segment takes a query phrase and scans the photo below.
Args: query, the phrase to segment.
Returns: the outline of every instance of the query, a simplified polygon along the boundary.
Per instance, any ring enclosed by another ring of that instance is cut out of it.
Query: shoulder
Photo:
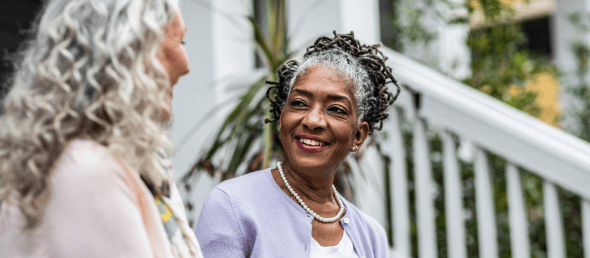
[[[377,244],[383,244],[387,245],[387,235],[382,225],[378,223],[375,219],[363,212],[351,203],[344,199],[343,200],[347,209],[347,215],[355,226],[358,232],[363,234],[369,238],[370,242]]]
[[[268,206],[267,203],[273,202],[272,199],[265,189],[269,187],[267,176],[265,173],[270,173],[269,169],[255,172],[232,179],[223,182],[214,188],[209,194],[203,205],[196,228],[196,235],[202,250],[205,257],[244,257],[244,253],[248,251],[250,247],[254,246],[254,239],[258,232],[256,226],[263,224],[267,216],[260,216],[261,211],[265,211],[260,206]]]
[[[220,219],[219,214],[224,213],[231,215],[232,220],[240,221],[246,218],[257,220],[262,219],[260,211],[268,207],[275,207],[281,204],[279,197],[273,193],[272,185],[270,181],[272,177],[270,174],[270,169],[254,172],[232,179],[224,181],[213,189],[207,197],[203,206],[199,220],[201,220],[201,216],[214,216],[214,219]]]
[[[260,194],[265,192],[264,190],[272,186],[268,183],[269,179],[270,169],[265,169],[237,177],[223,182],[214,188],[226,194],[229,198],[246,197],[250,197],[254,195]]]
[[[123,173],[123,169],[121,165],[110,153],[105,147],[91,140],[74,140],[69,143],[60,156],[56,161],[51,170],[51,180],[63,183],[75,183],[73,184],[88,183],[93,184],[108,181],[115,181],[124,178]]]
[[[54,167],[57,169],[64,165],[77,165],[78,167],[90,169],[103,167],[109,164],[104,161],[116,162],[107,148],[91,140],[84,140],[78,139],[70,142],[65,148],[63,152],[58,159]]]

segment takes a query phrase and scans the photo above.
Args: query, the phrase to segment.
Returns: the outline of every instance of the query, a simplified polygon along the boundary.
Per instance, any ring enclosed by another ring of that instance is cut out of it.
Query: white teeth
[[[318,141],[313,140],[309,139],[303,139],[303,138],[299,140],[301,142],[308,145],[317,146],[323,146],[324,144]]]

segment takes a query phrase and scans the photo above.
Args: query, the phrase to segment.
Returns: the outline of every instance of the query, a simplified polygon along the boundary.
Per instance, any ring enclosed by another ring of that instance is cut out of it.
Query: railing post
[[[509,218],[510,226],[511,248],[513,257],[530,257],[530,248],[528,232],[528,223],[526,217],[526,211],[524,203],[522,188],[519,171],[517,167],[512,163],[508,163],[506,169],[507,193],[509,200]]]
[[[583,243],[584,257],[586,258],[590,258],[590,203],[587,199],[582,199],[581,201],[582,211],[581,216],[582,214],[582,235]]]
[[[498,254],[496,226],[493,196],[491,190],[491,182],[487,154],[485,150],[478,146],[476,151],[475,170],[477,212],[477,221],[480,257],[483,258],[498,258]]]
[[[446,225],[448,248],[448,257],[459,258],[463,258],[467,257],[466,252],[465,232],[463,210],[462,191],[462,187],[460,174],[456,152],[456,142],[450,132],[446,131],[441,135],[443,136],[444,152],[444,173],[445,195]]]
[[[413,139],[415,172],[417,216],[418,242],[419,258],[437,258],[437,248],[433,199],[433,186],[429,156],[428,144],[425,131],[425,121],[421,119],[417,112],[414,122],[414,132]]]
[[[391,225],[393,225],[394,248],[401,257],[410,257],[410,235],[409,228],[410,220],[409,216],[408,191],[407,186],[408,182],[407,178],[406,159],[403,136],[401,130],[402,114],[398,108],[393,107],[388,124],[390,136],[383,148],[386,153],[392,153],[392,168],[390,172],[391,197],[392,217]]]
[[[566,257],[564,235],[563,222],[560,211],[557,190],[555,185],[548,181],[544,181],[544,205],[545,221],[547,244],[547,258],[561,258]]]

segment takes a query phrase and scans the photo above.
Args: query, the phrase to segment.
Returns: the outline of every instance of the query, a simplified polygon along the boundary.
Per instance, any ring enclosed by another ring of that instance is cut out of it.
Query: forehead
[[[305,72],[298,78],[296,80],[291,90],[292,93],[294,89],[304,89],[313,93],[315,92],[319,93],[324,91],[328,91],[331,94],[345,95],[352,100],[354,95],[352,87],[350,85],[350,81],[345,74],[342,73],[331,68],[321,67],[311,68]]]
[[[182,12],[180,9],[176,11],[175,18],[174,18],[180,27],[184,30],[186,30],[186,26],[184,22],[184,18],[182,14]]]
[[[166,34],[173,35],[179,35],[184,33],[186,29],[186,28],[183,17],[181,11],[176,11],[175,15],[170,23],[167,27],[166,30]]]

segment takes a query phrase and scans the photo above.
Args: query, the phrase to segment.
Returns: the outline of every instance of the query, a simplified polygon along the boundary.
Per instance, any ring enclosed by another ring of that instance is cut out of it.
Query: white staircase
[[[585,257],[590,257],[590,150],[590,144],[558,129],[548,125],[489,96],[447,77],[392,50],[384,49],[384,55],[389,57],[387,64],[404,89],[390,112],[390,116],[384,128],[388,135],[387,142],[381,143],[383,151],[392,158],[390,179],[392,208],[392,219],[394,244],[391,257],[410,257],[411,244],[408,226],[410,222],[405,156],[400,125],[405,121],[410,121],[413,129],[413,155],[418,241],[419,258],[436,258],[437,254],[433,184],[425,126],[429,125],[438,128],[443,140],[444,187],[448,257],[459,258],[467,257],[462,192],[456,148],[458,138],[466,138],[476,146],[474,152],[475,186],[480,258],[499,258],[494,206],[487,152],[496,154],[507,160],[506,173],[506,185],[509,204],[510,246],[512,257],[531,257],[525,205],[519,168],[524,168],[544,180],[544,211],[547,245],[547,258],[565,257],[564,222],[561,217],[556,188],[560,187],[579,196],[582,201],[581,210]]]

